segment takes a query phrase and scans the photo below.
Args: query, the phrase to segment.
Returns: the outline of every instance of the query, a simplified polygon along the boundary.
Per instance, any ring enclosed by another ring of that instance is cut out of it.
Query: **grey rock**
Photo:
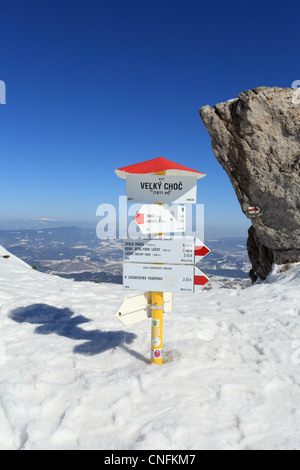
[[[258,277],[265,279],[273,264],[300,262],[300,105],[294,98],[296,89],[273,87],[260,87],[240,93],[237,99],[217,104],[212,108],[207,105],[201,108],[199,113],[204,124],[212,139],[212,148],[217,159],[228,175],[235,191],[244,214],[252,220],[252,226],[249,232],[248,253],[252,265],[251,276],[253,280]],[[252,206],[257,206],[262,210],[257,216],[250,216],[247,209]]]

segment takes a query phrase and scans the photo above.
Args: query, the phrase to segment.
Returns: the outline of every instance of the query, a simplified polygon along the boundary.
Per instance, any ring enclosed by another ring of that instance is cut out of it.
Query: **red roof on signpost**
[[[120,177],[124,179],[129,175],[137,174],[149,174],[157,172],[164,171],[166,175],[191,176],[193,176],[199,179],[207,175],[206,174],[192,169],[162,157],[151,159],[146,161],[124,167],[115,170],[116,174]]]

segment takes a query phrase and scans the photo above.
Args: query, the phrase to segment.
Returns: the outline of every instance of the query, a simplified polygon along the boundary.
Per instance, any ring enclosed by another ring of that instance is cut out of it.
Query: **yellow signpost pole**
[[[162,365],[163,335],[163,292],[152,292],[152,313],[151,336],[151,363]],[[155,172],[155,175],[165,175],[166,173],[164,170],[159,172]],[[161,236],[164,234],[160,233],[157,235]]]
[[[151,363],[161,365],[162,363],[163,336],[163,292],[152,292],[152,316],[151,339]]]

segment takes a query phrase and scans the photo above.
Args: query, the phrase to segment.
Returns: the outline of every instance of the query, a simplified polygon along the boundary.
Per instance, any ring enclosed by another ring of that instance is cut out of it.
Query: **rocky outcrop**
[[[248,242],[248,252],[252,267],[250,275],[253,281],[258,277],[265,279],[269,272],[273,263],[284,264],[300,261],[300,105],[294,98],[295,90],[290,88],[268,87],[260,87],[240,93],[237,99],[215,105],[213,110],[209,105],[200,108],[200,116],[212,140],[212,148],[217,159],[227,173],[234,188],[244,214],[252,220],[252,226],[249,231]]]

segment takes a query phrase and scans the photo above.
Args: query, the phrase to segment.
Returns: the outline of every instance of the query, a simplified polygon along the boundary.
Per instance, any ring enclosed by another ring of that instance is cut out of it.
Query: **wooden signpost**
[[[177,238],[163,235],[167,233],[185,232],[185,207],[178,205],[169,208],[164,204],[177,204],[196,203],[197,179],[202,178],[205,174],[160,157],[150,160],[118,169],[115,173],[120,177],[126,179],[126,192],[128,202],[151,203],[142,205],[136,216],[135,221],[143,234],[151,234],[151,239],[124,240],[123,251],[123,288],[129,290],[153,291],[124,301],[116,313],[117,317],[126,324],[132,323],[149,317],[149,304],[152,310],[151,331],[151,362],[155,364],[162,364],[163,338],[163,312],[169,310],[172,303],[169,296],[173,292],[194,293],[210,280],[194,265],[208,253],[209,249],[196,237],[185,237]]]

